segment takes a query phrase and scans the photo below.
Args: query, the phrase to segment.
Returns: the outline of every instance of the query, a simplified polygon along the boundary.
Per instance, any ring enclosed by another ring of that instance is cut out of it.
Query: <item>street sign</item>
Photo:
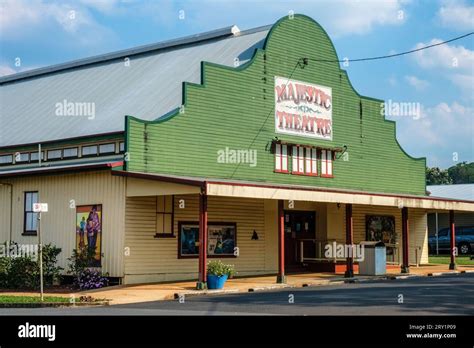
[[[46,203],[33,203],[33,212],[39,213],[42,212],[48,212],[48,204]]]

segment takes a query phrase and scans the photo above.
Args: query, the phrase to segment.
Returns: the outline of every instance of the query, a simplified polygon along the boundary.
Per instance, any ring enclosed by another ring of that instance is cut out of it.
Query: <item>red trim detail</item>
[[[402,211],[402,237],[403,259],[403,266],[407,268],[409,267],[409,227],[408,208],[403,206]]]
[[[207,226],[208,228],[207,219],[207,195],[202,193],[200,195],[199,208],[200,212],[199,219],[199,282],[204,283],[207,281]]]
[[[124,165],[124,161],[121,161],[117,162],[107,163],[107,166],[112,168],[119,167]]]
[[[279,200],[278,203],[278,276],[283,279],[285,272],[285,254],[284,237],[285,239],[284,232],[284,204],[283,200]]]
[[[346,223],[346,245],[353,245],[353,213],[352,204],[347,204],[345,205]],[[353,275],[354,271],[353,262],[353,257],[348,256],[346,260],[346,274]]]
[[[450,264],[453,265],[455,264],[455,237],[455,218],[454,211],[450,210],[449,214],[450,234]]]

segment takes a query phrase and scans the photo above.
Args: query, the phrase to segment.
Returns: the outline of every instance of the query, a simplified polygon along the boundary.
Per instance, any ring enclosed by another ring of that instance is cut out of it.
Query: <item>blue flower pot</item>
[[[207,288],[210,289],[221,289],[223,288],[225,283],[228,278],[228,275],[219,276],[213,275],[207,275]]]

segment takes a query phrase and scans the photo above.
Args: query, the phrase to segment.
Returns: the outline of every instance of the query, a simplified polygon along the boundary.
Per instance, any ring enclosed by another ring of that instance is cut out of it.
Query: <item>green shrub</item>
[[[11,242],[8,244],[4,242],[4,250],[9,247],[10,254],[4,255],[0,257],[0,287],[14,289],[35,289],[39,288],[40,281],[39,276],[39,262],[30,255],[20,255],[12,256],[11,251],[18,247],[19,243]],[[49,244],[43,246],[43,278],[45,286],[51,286],[55,280],[59,279],[62,268],[57,265],[57,257],[62,249]]]
[[[218,260],[213,260],[208,262],[207,267],[207,273],[210,275],[214,275],[219,276],[228,275],[228,277],[232,277],[235,273],[234,267],[233,265],[225,264],[222,261]]]

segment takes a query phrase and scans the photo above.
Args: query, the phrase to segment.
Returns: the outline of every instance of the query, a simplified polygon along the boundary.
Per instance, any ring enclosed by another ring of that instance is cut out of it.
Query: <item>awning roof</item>
[[[298,185],[276,184],[235,180],[196,177],[123,171],[114,171],[112,175],[117,175],[149,180],[154,180],[191,186],[199,186],[210,196],[219,196],[266,199],[274,199],[336,203],[346,203],[366,205],[418,208],[432,210],[474,211],[474,201],[464,201],[439,197],[375,192],[367,192],[354,190],[317,187]]]

